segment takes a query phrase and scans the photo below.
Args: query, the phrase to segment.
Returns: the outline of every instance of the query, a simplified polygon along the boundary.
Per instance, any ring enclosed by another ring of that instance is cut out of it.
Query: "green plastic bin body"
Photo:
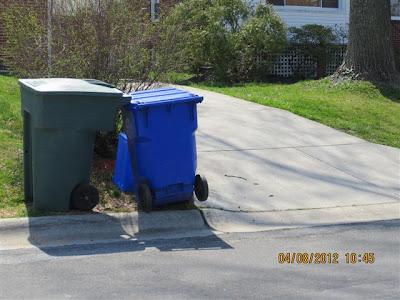
[[[24,186],[25,198],[32,200],[35,208],[42,210],[65,211],[70,208],[70,196],[73,189],[79,185],[89,183],[92,164],[94,143],[97,131],[108,131],[114,128],[116,112],[122,106],[130,102],[131,97],[124,94],[119,90],[103,82],[94,80],[66,79],[23,79],[18,81],[21,87],[21,112],[23,117],[24,131]]]

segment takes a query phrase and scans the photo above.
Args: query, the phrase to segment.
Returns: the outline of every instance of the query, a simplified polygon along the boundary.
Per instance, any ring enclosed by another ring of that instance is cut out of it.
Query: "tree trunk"
[[[364,79],[374,81],[383,81],[398,82],[400,77],[395,64],[392,42],[390,0],[350,0],[350,14],[349,35],[347,49],[345,58],[337,73],[342,74],[350,70]]]

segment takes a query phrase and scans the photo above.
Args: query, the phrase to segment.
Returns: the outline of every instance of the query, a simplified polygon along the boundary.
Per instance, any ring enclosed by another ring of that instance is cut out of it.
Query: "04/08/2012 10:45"
[[[340,260],[339,259],[339,254],[335,252],[336,253],[315,252],[317,253],[278,253],[278,262],[281,264],[287,263],[290,264],[338,264]],[[364,263],[369,264],[373,264],[375,261],[374,253],[368,252],[360,254],[356,253],[345,253],[345,263],[349,264]]]

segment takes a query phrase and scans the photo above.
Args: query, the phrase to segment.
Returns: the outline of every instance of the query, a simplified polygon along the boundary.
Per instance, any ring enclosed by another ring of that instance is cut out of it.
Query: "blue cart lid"
[[[166,105],[185,102],[192,102],[199,103],[203,101],[203,97],[186,91],[174,88],[164,88],[162,89],[156,89],[136,92],[130,93],[132,99],[130,103],[125,106],[128,109],[137,109],[149,107],[159,105]]]

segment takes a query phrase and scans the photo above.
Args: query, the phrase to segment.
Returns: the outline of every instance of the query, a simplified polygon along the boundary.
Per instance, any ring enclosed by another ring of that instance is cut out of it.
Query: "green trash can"
[[[24,186],[25,198],[33,201],[34,207],[41,210],[65,211],[72,207],[82,210],[90,210],[98,203],[99,195],[97,189],[89,184],[92,164],[94,144],[97,131],[108,131],[113,129],[115,125],[115,119],[118,108],[130,102],[131,97],[113,86],[97,80],[65,79],[23,79],[19,80],[21,91],[21,112],[23,117],[24,131]]]

